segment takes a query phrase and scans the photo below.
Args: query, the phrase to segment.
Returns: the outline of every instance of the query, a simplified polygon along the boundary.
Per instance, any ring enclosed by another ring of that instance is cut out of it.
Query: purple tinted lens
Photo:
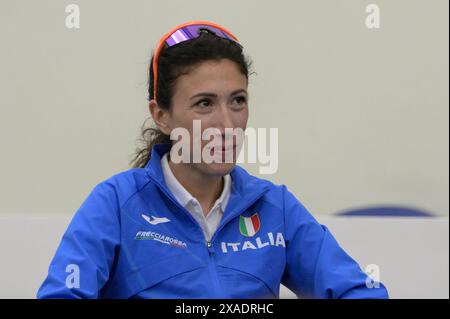
[[[211,26],[205,25],[190,25],[192,26],[187,26],[180,29],[173,33],[166,41],[169,47],[177,44],[181,42],[196,38],[201,34],[201,29],[205,29],[211,32],[220,37],[235,41],[228,34],[221,30]]]

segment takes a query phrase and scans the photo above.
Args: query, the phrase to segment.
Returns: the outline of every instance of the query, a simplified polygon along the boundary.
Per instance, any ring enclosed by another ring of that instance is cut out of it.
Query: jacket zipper
[[[213,242],[213,241],[220,230],[228,223],[233,219],[231,218],[227,219],[229,220],[224,220],[223,223],[222,222],[214,233],[210,241],[207,241],[207,245],[209,254],[209,259],[211,267],[210,269],[213,276],[213,282],[217,285],[214,287],[214,291],[218,291],[217,290],[216,288],[220,287],[220,286],[216,265],[214,260],[215,252]],[[261,193],[254,197],[241,211],[244,211],[254,203],[259,198],[265,193],[261,191]],[[225,298],[222,295],[221,298]]]
[[[220,286],[216,267],[214,259],[214,253],[215,255],[214,247],[211,242],[212,241],[207,241],[207,246],[209,258],[208,267],[209,267],[213,283],[213,286],[214,296],[219,297],[218,291]]]
[[[201,232],[205,241],[208,255],[208,266],[209,270],[212,275],[212,279],[213,283],[212,287],[213,289],[213,294],[217,296],[218,286],[218,276],[215,270],[215,266],[213,261],[212,250],[212,243],[206,237],[203,232],[203,230],[198,222],[193,218],[192,214],[188,211],[175,200],[170,193],[166,191],[164,187],[156,180],[154,178],[150,177],[153,181],[174,204],[182,211],[187,214],[190,219],[197,225]]]
[[[232,220],[230,217],[230,219],[220,223],[219,227],[217,229],[210,240],[207,239],[203,232],[203,230],[198,222],[193,218],[192,214],[188,211],[176,201],[168,191],[156,180],[152,176],[148,175],[153,181],[174,204],[179,208],[197,225],[201,232],[205,241],[208,254],[208,267],[212,275],[213,283],[213,287],[214,295],[218,297],[218,292],[220,284],[219,281],[215,262],[214,257],[215,252],[214,250],[213,241],[217,234],[226,224]],[[241,211],[244,211],[259,199],[265,192],[261,192],[250,201]]]

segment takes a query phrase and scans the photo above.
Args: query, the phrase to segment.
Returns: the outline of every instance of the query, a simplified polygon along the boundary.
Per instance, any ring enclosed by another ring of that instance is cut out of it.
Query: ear
[[[170,129],[168,121],[169,119],[169,111],[166,110],[160,107],[156,101],[156,100],[152,99],[149,103],[149,111],[156,125],[161,132],[167,135],[170,135]]]

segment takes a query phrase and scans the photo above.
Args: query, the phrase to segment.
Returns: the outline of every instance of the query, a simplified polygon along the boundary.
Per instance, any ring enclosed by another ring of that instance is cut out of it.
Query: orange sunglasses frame
[[[157,74],[158,76],[157,68],[159,56],[162,50],[167,39],[174,33],[180,29],[187,26],[194,25],[204,25],[213,27],[222,31],[226,33],[238,43],[238,40],[230,31],[223,27],[217,24],[211,22],[199,20],[197,21],[193,21],[181,24],[175,27],[168,32],[160,39],[156,50],[154,55],[153,62],[153,66],[154,92],[153,98],[157,101],[157,94],[156,96],[157,86]]]

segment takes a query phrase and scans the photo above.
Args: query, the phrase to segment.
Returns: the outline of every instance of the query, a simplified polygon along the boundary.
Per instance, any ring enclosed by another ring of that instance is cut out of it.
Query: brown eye
[[[247,103],[247,98],[244,96],[239,96],[235,98],[234,97],[233,103],[235,106],[236,107],[244,107]]]
[[[202,108],[210,107],[209,106],[211,105],[211,101],[208,99],[205,99],[201,100],[194,105],[201,107]]]
[[[247,99],[243,96],[239,96],[235,98],[236,102],[237,100],[239,104],[246,103],[247,101]]]

